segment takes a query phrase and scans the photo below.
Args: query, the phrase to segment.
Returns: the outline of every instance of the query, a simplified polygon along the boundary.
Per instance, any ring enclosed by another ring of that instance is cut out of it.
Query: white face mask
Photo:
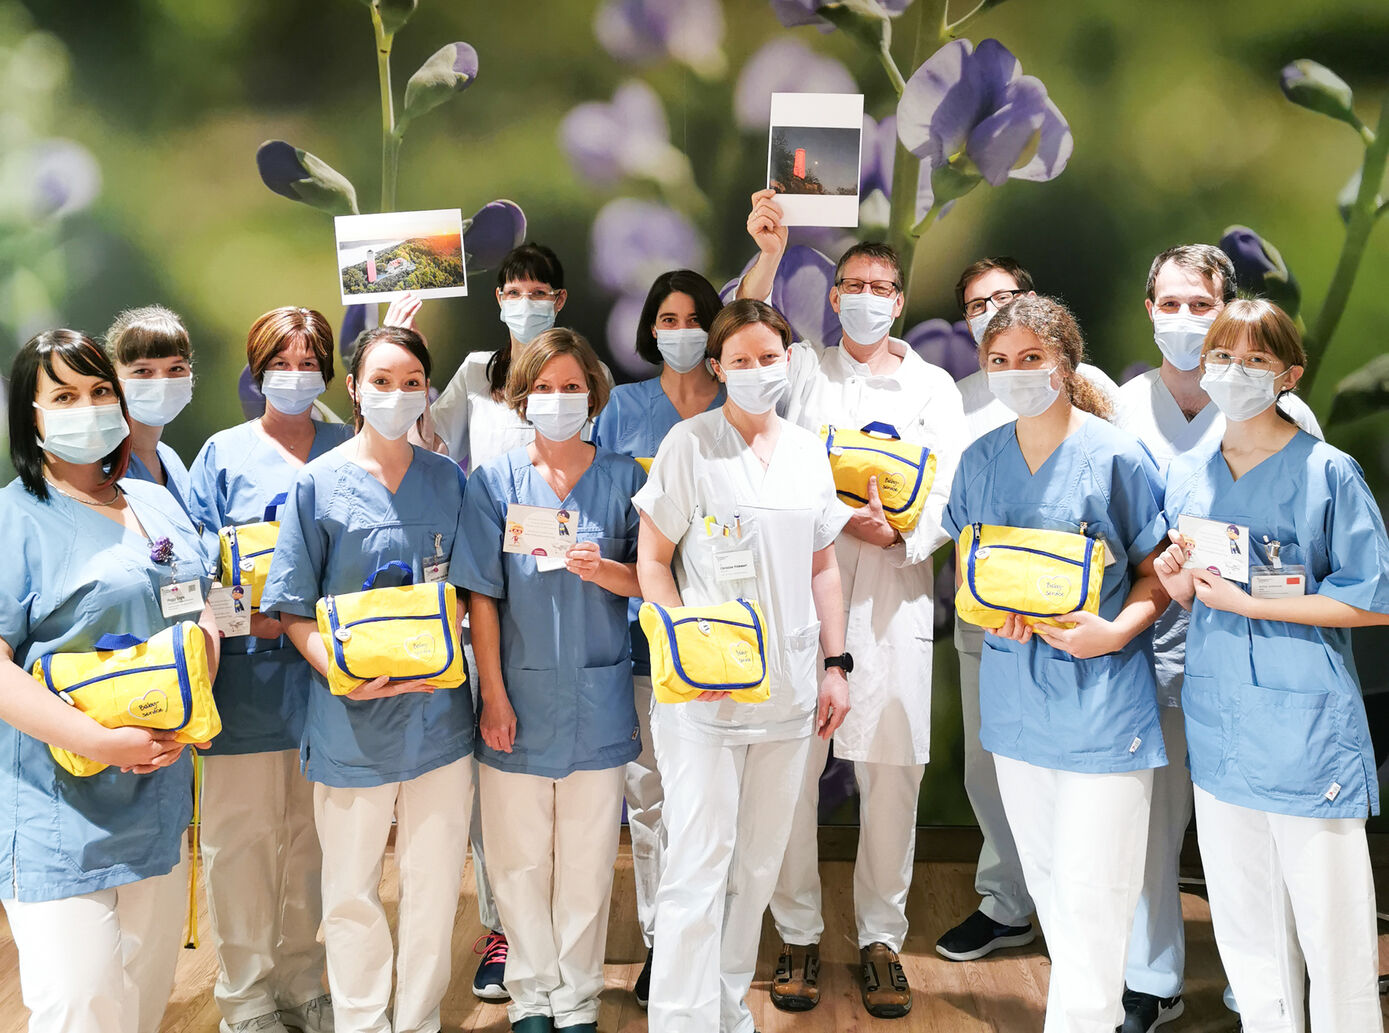
[[[526,417],[540,435],[551,441],[558,442],[566,441],[578,434],[589,418],[589,393],[550,393],[532,393],[527,397]]]
[[[538,301],[525,298],[501,300],[500,320],[507,325],[512,335],[522,344],[527,344],[541,333],[552,328],[555,324],[556,312],[555,301]]]
[[[280,413],[287,415],[298,415],[306,412],[326,388],[321,372],[315,371],[299,371],[271,370],[265,372],[262,378],[261,391],[269,404]]]
[[[859,344],[875,344],[887,335],[892,325],[895,297],[883,298],[866,290],[858,294],[839,294],[839,316],[842,328],[850,340]]]
[[[380,390],[368,384],[359,386],[357,402],[364,421],[385,438],[395,440],[403,437],[424,412],[427,398],[427,390]]]
[[[98,461],[113,452],[129,434],[129,428],[124,418],[119,404],[90,405],[70,408],[48,409],[33,403],[35,408],[44,414],[45,435],[38,443],[41,449],[60,459],[73,463],[90,463]]]
[[[1163,356],[1178,370],[1187,371],[1194,369],[1200,364],[1201,350],[1206,334],[1215,318],[1214,314],[1208,317],[1194,316],[1184,304],[1178,313],[1170,314],[1155,311],[1153,318],[1154,339]]]
[[[987,374],[988,386],[996,398],[1019,417],[1035,417],[1046,411],[1056,400],[1060,392],[1060,386],[1052,386],[1051,379],[1056,367],[1044,370],[1013,370],[991,371]]]
[[[1258,415],[1276,402],[1276,383],[1286,370],[1279,373],[1269,370],[1251,371],[1234,362],[1223,365],[1208,364],[1199,384],[1229,421],[1241,422]]]
[[[686,328],[684,329],[659,329],[655,331],[656,344],[666,365],[676,372],[682,374],[690,372],[699,366],[704,360],[708,334],[701,328]]]
[[[132,419],[147,426],[166,426],[192,401],[193,381],[191,376],[169,378],[124,379],[120,381],[129,414]]]
[[[770,365],[723,370],[728,400],[750,415],[760,415],[774,408],[789,390],[788,367],[786,362],[780,360]]]
[[[967,322],[972,336],[977,344],[981,343],[987,326],[998,310],[990,300],[986,305],[985,311],[976,316],[968,318]]]

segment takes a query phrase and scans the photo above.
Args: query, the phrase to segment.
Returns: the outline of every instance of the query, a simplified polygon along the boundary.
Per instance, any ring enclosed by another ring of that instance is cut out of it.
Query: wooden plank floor
[[[890,1031],[894,1033],[1040,1032],[1049,967],[1042,944],[1004,952],[976,963],[954,964],[939,957],[932,948],[939,934],[975,906],[972,863],[918,862],[909,904],[912,927],[901,957],[915,993],[913,1011],[902,1020],[875,1020],[862,1011],[857,988],[850,862],[822,863],[827,913],[822,949],[822,1003],[812,1012],[799,1015],[780,1013],[770,1005],[767,987],[778,944],[769,920],[764,927],[761,961],[750,1002],[762,1033]],[[637,1033],[646,1029],[645,1013],[636,1006],[630,990],[645,956],[636,922],[631,860],[625,844],[616,867],[599,1028],[602,1033]],[[1214,944],[1206,902],[1199,895],[1183,894],[1189,948],[1185,1016],[1162,1029],[1176,1033],[1224,1033],[1235,1026],[1219,1000],[1224,982]],[[467,870],[455,928],[453,982],[443,1004],[444,1030],[507,1033],[505,1007],[481,1002],[470,994],[476,958],[469,949],[481,931],[476,910],[471,869]],[[200,910],[202,947],[181,954],[175,989],[163,1025],[164,1033],[215,1033],[220,1019],[210,993],[216,969],[204,903]],[[0,1033],[22,1033],[28,1019],[20,997],[15,948],[0,912]],[[396,897],[394,864],[388,857],[381,893],[393,915]],[[1381,971],[1389,971],[1389,934],[1380,936]]]

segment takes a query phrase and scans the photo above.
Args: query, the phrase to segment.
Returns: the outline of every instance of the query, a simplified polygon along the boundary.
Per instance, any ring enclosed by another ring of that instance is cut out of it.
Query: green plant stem
[[[371,9],[375,40],[382,113],[382,156],[381,211],[387,212],[395,209],[398,162],[401,139],[396,132],[395,118],[390,75],[390,57],[394,34],[385,31],[378,9],[374,5]]]
[[[878,56],[897,96],[901,97],[905,88],[906,82],[891,53],[890,27],[885,23],[882,38],[878,50]]]
[[[942,43],[949,39],[958,37],[969,22],[991,5],[990,0],[980,0],[976,7],[953,23],[945,24],[942,31]]]
[[[1351,208],[1342,249],[1324,301],[1305,341],[1307,353],[1307,367],[1301,383],[1304,394],[1310,395],[1311,389],[1346,305],[1376,217],[1376,198],[1382,184],[1389,155],[1389,97],[1382,104],[1378,127],[1370,144],[1366,147],[1358,193]]]

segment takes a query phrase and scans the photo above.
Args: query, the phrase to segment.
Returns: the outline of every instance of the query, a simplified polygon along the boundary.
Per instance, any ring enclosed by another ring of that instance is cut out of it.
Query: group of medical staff
[[[1352,626],[1389,623],[1389,538],[1357,463],[1327,444],[1294,389],[1306,360],[1293,322],[1267,301],[1239,298],[1230,259],[1210,245],[1175,246],[1154,258],[1145,294],[1162,365],[1119,387],[1088,363],[1076,318],[1009,258],[980,259],[961,274],[955,295],[978,346],[980,370],[958,383],[890,332],[904,305],[901,262],[886,245],[856,244],[839,261],[829,299],[844,332],[836,347],[801,341],[769,301],[788,238],[773,192],[758,191],[747,221],[758,255],[727,304],[699,272],[674,270],[654,280],[641,315],[635,349],[659,374],[618,386],[582,335],[555,324],[567,298],[560,259],[541,244],[521,245],[500,266],[495,293],[508,338],[496,351],[473,351],[431,403],[432,356],[408,297],[356,340],[344,375],[352,419],[336,423],[319,400],[335,373],[333,330],[315,310],[278,307],[250,326],[245,355],[264,415],[213,435],[187,468],[160,433],[193,398],[193,348],[177,316],[158,306],[122,312],[100,343],[73,329],[41,332],[21,348],[10,374],[9,433],[17,479],[0,492],[0,533],[15,552],[0,570],[0,703],[3,900],[33,1031],[154,1033],[169,997],[187,903],[193,756],[171,733],[98,724],[27,673],[45,655],[93,650],[104,635],[150,636],[174,622],[164,588],[218,577],[218,530],[276,520],[279,537],[245,634],[224,634],[209,603],[199,615],[223,729],[201,753],[201,845],[223,1033],[432,1033],[452,971],[452,929],[470,840],[483,928],[473,992],[503,1001],[517,1033],[596,1031],[612,880],[625,802],[646,962],[632,990],[659,1033],[754,1033],[748,998],[768,906],[780,938],[770,1002],[788,1013],[816,1008],[824,920],[816,841],[817,786],[830,752],[852,763],[862,815],[853,890],[862,1007],[880,1019],[908,1015],[914,995],[902,965],[919,789],[930,746],[935,553],[982,525],[1082,533],[1105,545],[1098,608],[1046,625],[1013,613],[989,633],[957,621],[967,791],[983,833],[977,909],[939,937],[940,955],[965,964],[1044,935],[1051,958],[1045,1033],[1147,1033],[1181,1015],[1185,959],[1177,860],[1193,807],[1229,1002],[1249,1033],[1317,1033],[1380,1030],[1375,907],[1364,821],[1379,809],[1375,765],[1348,636]],[[335,696],[314,612],[320,599],[387,583],[454,584],[469,672],[465,688],[381,677]],[[653,700],[651,650],[636,616],[642,602],[698,608],[743,598],[760,604],[770,699],[746,704],[715,690],[678,705]],[[889,521],[874,481],[864,505],[841,500],[820,429],[873,423],[933,453],[936,471],[918,521],[904,532]],[[1248,528],[1248,586],[1187,564],[1182,516]],[[502,548],[513,505],[566,513],[574,542],[561,563]],[[378,890],[391,837],[401,887],[394,933]],[[49,744],[111,765],[80,779],[54,764]]]

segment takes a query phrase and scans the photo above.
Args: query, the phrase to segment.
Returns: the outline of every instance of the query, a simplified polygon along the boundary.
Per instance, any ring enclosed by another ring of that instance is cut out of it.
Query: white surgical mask
[[[427,398],[427,390],[380,390],[368,384],[359,386],[357,401],[363,420],[384,437],[393,441],[403,437],[424,412]]]
[[[788,367],[786,361],[778,361],[770,365],[736,369],[723,369],[728,399],[739,408],[752,415],[760,415],[774,408],[789,390]]]
[[[1194,369],[1200,364],[1201,349],[1207,332],[1216,316],[1201,317],[1192,314],[1183,305],[1181,311],[1172,314],[1155,312],[1153,317],[1154,339],[1163,356],[1178,370],[1187,371]]]
[[[279,412],[288,415],[299,415],[308,410],[326,387],[321,373],[317,371],[302,371],[270,370],[263,373],[261,391],[268,403]]]
[[[873,344],[881,340],[891,330],[895,297],[880,297],[866,290],[858,294],[839,294],[839,316],[842,328],[850,340],[859,344]]]
[[[704,361],[708,334],[698,327],[681,329],[656,329],[655,334],[656,344],[666,365],[676,372],[681,374],[691,372]]]
[[[1035,417],[1046,411],[1055,401],[1059,394],[1059,386],[1052,386],[1051,379],[1056,367],[1044,370],[1004,370],[988,372],[987,377],[990,390],[996,398],[1019,417]]]
[[[551,441],[558,442],[566,441],[578,434],[589,418],[589,393],[532,393],[527,397],[526,417],[540,435]]]
[[[1287,370],[1277,373],[1271,370],[1249,370],[1236,362],[1223,365],[1208,364],[1200,382],[1201,387],[1229,421],[1241,422],[1260,414],[1276,402],[1276,382]]]
[[[976,316],[967,318],[968,325],[972,336],[977,344],[982,342],[983,337],[989,323],[998,310],[989,301],[984,312]]]
[[[38,443],[41,449],[60,459],[73,463],[93,463],[112,453],[128,435],[129,428],[124,418],[119,404],[90,405],[70,408],[46,408],[33,403],[35,408],[44,414],[45,436]]]
[[[507,325],[512,335],[522,344],[527,344],[541,333],[552,328],[555,323],[556,314],[555,303],[551,301],[539,301],[526,298],[501,300],[500,320]]]
[[[193,381],[191,376],[166,378],[124,379],[120,381],[130,417],[139,423],[149,426],[163,426],[168,424],[192,401]]]

